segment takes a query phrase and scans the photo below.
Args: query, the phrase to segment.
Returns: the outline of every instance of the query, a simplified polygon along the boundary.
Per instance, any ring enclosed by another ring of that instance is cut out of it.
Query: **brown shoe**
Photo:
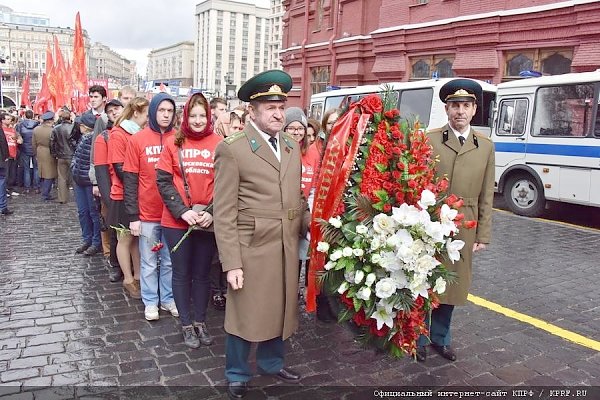
[[[140,289],[137,285],[136,286],[135,281],[131,283],[127,283],[123,282],[123,286],[125,290],[126,290],[129,296],[134,299],[141,299],[141,293]]]

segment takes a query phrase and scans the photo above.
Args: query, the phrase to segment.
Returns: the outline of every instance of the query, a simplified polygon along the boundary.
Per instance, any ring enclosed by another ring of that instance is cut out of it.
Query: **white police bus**
[[[439,97],[439,90],[445,83],[456,78],[435,79],[406,82],[393,82],[388,84],[398,96],[397,105],[402,117],[418,116],[422,127],[439,128],[447,123],[447,117],[443,103]],[[358,100],[366,95],[383,91],[385,83],[376,85],[368,85],[329,91],[312,95],[309,110],[309,116],[320,121],[324,112],[332,108],[336,108]],[[490,135],[491,112],[496,93],[496,86],[482,81],[475,80],[483,87],[483,98],[478,100],[478,108],[471,124],[475,129],[485,134]]]
[[[502,83],[498,85],[496,115],[492,135],[496,150],[496,190],[504,195],[508,208],[518,214],[528,216],[538,216],[544,211],[546,200],[558,201],[600,207],[600,110],[599,106],[600,70],[595,72],[546,76]]]

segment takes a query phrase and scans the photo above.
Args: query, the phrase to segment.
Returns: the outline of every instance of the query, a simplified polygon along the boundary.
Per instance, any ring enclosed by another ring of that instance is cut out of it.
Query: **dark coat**
[[[214,227],[223,271],[242,268],[244,281],[242,289],[228,291],[224,331],[249,341],[258,342],[280,337],[286,339],[294,333],[298,325],[298,247],[300,234],[310,215],[301,191],[301,157],[299,144],[284,133],[280,133],[281,163],[276,157],[267,143],[251,124],[247,124],[243,132],[227,138],[216,147],[215,158]]]
[[[436,170],[436,176],[447,176],[450,184],[449,192],[463,198],[464,206],[458,211],[464,214],[466,220],[474,220],[478,223],[475,229],[461,229],[455,239],[466,241],[461,253],[461,259],[453,263],[447,260],[444,264],[458,275],[458,282],[448,285],[446,291],[440,298],[443,304],[460,305],[465,304],[472,280],[472,251],[474,242],[488,244],[491,239],[492,205],[494,193],[495,167],[495,156],[493,142],[486,136],[479,133],[472,129],[463,147],[448,125],[441,128],[429,131],[428,136],[435,155],[440,158]]]
[[[21,150],[25,155],[30,156],[35,156],[34,151],[32,145],[33,132],[34,128],[38,126],[39,122],[30,119],[26,119],[19,123],[16,128],[16,132],[20,134],[24,142],[20,146]]]
[[[5,135],[4,132],[0,126],[0,168],[5,168],[6,166],[6,160],[9,156],[9,154],[8,143]]]
[[[89,173],[91,164],[91,153],[93,134],[90,133],[83,136],[79,142],[71,160],[71,170],[73,179],[78,186],[92,186]]]
[[[63,122],[53,128],[50,143],[51,154],[56,158],[70,160],[73,155],[74,150],[73,143],[71,139],[71,135],[74,128],[74,124],[69,122]]]

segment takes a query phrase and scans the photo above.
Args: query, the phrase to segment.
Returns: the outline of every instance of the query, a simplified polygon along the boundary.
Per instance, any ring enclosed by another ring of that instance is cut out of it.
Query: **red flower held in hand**
[[[165,245],[161,242],[159,242],[155,244],[151,249],[152,252],[157,252],[161,250],[164,246]]]

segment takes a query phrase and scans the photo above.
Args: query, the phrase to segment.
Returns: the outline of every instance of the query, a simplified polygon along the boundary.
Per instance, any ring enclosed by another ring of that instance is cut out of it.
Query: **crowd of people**
[[[225,310],[226,354],[226,374],[230,398],[243,398],[252,375],[248,361],[251,344],[256,342],[256,364],[260,373],[274,375],[287,382],[299,382],[300,375],[284,366],[284,342],[297,328],[300,276],[308,276],[309,250],[308,225],[323,152],[340,110],[326,110],[321,122],[307,118],[302,108],[286,107],[287,94],[293,85],[289,74],[273,69],[252,77],[239,89],[238,98],[247,104],[229,110],[227,101],[220,98],[206,99],[202,93],[192,94],[180,111],[171,95],[159,92],[149,101],[130,87],[123,87],[116,99],[108,100],[104,86],[89,87],[90,109],[78,116],[66,107],[35,116],[31,110],[0,112],[0,212],[3,218],[13,213],[8,207],[9,197],[35,192],[44,200],[68,204],[73,190],[81,231],[81,241],[73,250],[85,256],[104,255],[109,266],[109,281],[121,282],[126,295],[144,303],[144,318],[149,321],[159,320],[161,310],[180,319],[183,343],[193,349],[212,344],[213,338],[205,320],[210,302],[218,310]],[[469,81],[457,80],[444,86],[440,94],[449,118],[448,126],[430,132],[431,145],[441,160],[441,170],[451,170],[461,157],[468,157],[473,168],[453,170],[470,176],[462,181],[483,183],[463,187],[450,176],[451,191],[468,199],[478,217],[481,228],[465,237],[475,253],[488,244],[493,180],[493,147],[487,138],[469,128],[476,109],[476,94],[481,91]],[[454,362],[456,355],[450,346],[450,324],[453,307],[464,303],[470,279],[471,253],[467,251],[460,277],[467,282],[448,291],[453,296],[432,314],[431,338],[419,338],[416,360],[426,361],[428,341],[444,357]],[[317,318],[325,323],[337,320],[324,293],[317,296]]]

